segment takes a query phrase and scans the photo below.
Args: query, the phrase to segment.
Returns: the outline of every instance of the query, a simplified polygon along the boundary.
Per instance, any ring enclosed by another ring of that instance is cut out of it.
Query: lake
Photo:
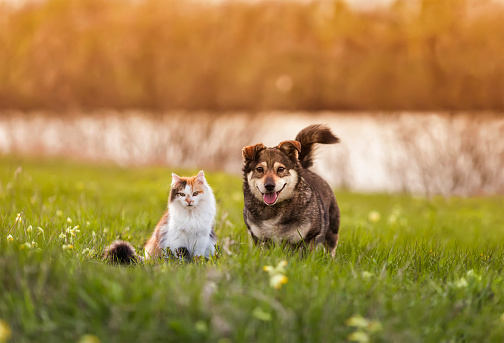
[[[126,166],[135,165],[164,165],[175,168],[220,170],[239,175],[242,167],[241,148],[260,142],[268,146],[276,146],[280,141],[293,139],[302,128],[313,123],[326,123],[341,140],[340,144],[319,147],[315,168],[332,186],[360,192],[405,192],[424,195],[476,195],[504,193],[504,116],[486,113],[463,113],[453,114],[431,113],[400,113],[276,112],[242,113],[172,112],[157,114],[138,111],[97,111],[84,113],[78,112],[60,114],[40,112],[24,113],[12,111],[0,113],[0,152],[4,154],[59,156],[95,162],[111,162]]]

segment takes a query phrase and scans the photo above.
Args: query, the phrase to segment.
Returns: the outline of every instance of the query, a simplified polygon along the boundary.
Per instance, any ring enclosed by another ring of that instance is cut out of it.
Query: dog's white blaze
[[[298,173],[293,169],[292,169],[288,171],[290,175],[291,176],[282,178],[283,184],[282,182],[282,186],[283,188],[285,184],[285,187],[279,195],[277,201],[277,203],[292,198],[294,195],[293,191],[294,191],[296,185],[298,180]],[[284,179],[286,178],[287,180]]]
[[[247,178],[250,190],[254,196],[258,199],[262,201],[263,199],[263,197],[261,193],[257,188],[256,183],[257,183],[257,179],[254,179],[252,178],[253,172],[252,170],[247,176]]]

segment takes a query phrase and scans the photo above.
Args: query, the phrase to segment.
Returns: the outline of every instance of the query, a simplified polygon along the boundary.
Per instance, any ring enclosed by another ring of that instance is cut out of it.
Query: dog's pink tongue
[[[277,198],[277,193],[275,192],[271,192],[273,193],[267,193],[263,194],[263,198],[266,204],[271,204],[275,203],[275,202]]]

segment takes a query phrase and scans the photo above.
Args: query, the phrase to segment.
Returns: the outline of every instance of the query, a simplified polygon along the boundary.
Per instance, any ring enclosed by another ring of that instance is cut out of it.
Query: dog
[[[334,193],[328,183],[318,175],[309,169],[313,165],[314,153],[314,147],[317,143],[322,144],[334,144],[340,141],[327,126],[319,124],[309,126],[300,131],[294,140],[282,141],[275,147],[265,147],[262,143],[242,148],[243,164],[244,220],[248,230],[256,245],[264,243],[281,242],[296,247],[303,246],[313,248],[322,245],[334,257],[339,238],[340,212]]]

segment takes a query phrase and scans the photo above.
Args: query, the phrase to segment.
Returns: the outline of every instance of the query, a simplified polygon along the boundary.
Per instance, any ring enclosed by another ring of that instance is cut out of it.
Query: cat
[[[116,241],[106,248],[102,257],[107,261],[125,264],[172,256],[182,260],[191,260],[196,257],[211,258],[215,253],[215,247],[217,238],[213,227],[216,213],[216,201],[212,190],[207,182],[203,170],[194,177],[181,177],[173,173],[170,193],[168,201],[168,207],[145,246],[145,257],[138,255],[130,243],[120,240]]]

